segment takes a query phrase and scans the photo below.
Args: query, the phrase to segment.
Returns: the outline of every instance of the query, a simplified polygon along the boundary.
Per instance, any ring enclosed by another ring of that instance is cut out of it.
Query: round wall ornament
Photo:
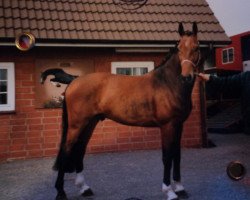
[[[21,33],[17,35],[15,40],[15,44],[18,49],[22,51],[27,51],[32,48],[35,44],[35,37],[30,33]]]

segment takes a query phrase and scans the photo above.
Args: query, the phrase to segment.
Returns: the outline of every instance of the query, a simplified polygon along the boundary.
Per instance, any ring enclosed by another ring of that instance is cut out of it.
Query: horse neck
[[[161,83],[162,81],[166,82],[175,81],[177,77],[181,74],[181,68],[179,58],[177,53],[175,53],[164,63],[163,63],[153,71],[155,77],[161,79]]]

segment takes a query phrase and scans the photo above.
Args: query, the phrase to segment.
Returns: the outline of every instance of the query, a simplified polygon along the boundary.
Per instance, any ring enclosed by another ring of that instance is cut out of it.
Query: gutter
[[[146,44],[135,43],[131,44],[131,43],[90,43],[51,43],[37,42],[36,41],[35,46],[40,47],[79,47],[98,48],[168,48],[175,47],[175,45],[174,43],[170,44],[150,44],[144,43]],[[16,46],[15,42],[0,42],[0,46]],[[224,47],[228,45],[229,44],[214,44],[213,47]],[[200,47],[205,48],[209,47],[211,45],[207,44],[200,44]]]

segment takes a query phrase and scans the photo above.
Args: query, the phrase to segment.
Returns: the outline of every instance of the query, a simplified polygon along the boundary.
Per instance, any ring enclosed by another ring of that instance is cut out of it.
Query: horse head
[[[197,25],[194,21],[192,31],[184,31],[184,28],[181,22],[179,25],[179,30],[178,30],[181,37],[181,38],[178,44],[178,56],[180,61],[181,67],[181,74],[184,76],[189,76],[189,75],[193,76],[194,72],[199,69],[198,68],[199,64],[200,66],[201,55],[199,47],[199,43],[197,37],[198,30]]]
[[[40,84],[44,84],[45,80],[46,80],[47,76],[44,72],[41,72],[40,75]]]

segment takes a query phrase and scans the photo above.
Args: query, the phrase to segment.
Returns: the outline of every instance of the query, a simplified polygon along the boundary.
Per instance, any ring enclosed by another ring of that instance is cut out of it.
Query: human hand
[[[205,81],[209,81],[210,77],[210,74],[199,73],[198,76],[200,79],[200,80]]]

